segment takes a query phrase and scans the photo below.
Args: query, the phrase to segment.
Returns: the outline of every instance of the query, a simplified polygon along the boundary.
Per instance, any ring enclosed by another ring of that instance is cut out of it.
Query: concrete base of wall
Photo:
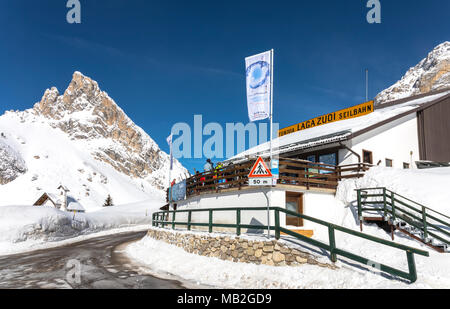
[[[334,265],[321,263],[314,259],[314,257],[310,254],[288,246],[275,240],[271,241],[267,240],[250,240],[245,238],[232,236],[214,236],[206,233],[180,232],[156,228],[153,228],[148,231],[148,236],[152,238],[181,248],[190,253],[208,257],[213,257],[229,261],[245,263],[251,263],[259,265],[280,266],[300,266],[306,264],[310,264],[333,269],[337,269]]]

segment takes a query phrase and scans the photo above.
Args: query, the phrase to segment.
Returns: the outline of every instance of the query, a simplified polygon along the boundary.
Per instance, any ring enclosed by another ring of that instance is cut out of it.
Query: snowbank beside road
[[[59,242],[77,237],[84,236],[105,231],[117,230],[115,232],[128,231],[135,229],[142,230],[151,226],[151,217],[152,213],[160,208],[163,203],[158,199],[131,204],[110,207],[94,212],[81,214],[81,213],[74,214],[62,211],[49,207],[21,206],[8,206],[0,207],[0,255],[18,253],[35,250],[39,248],[53,247]]]
[[[195,284],[213,286],[217,288],[258,289],[288,289],[311,288],[319,289],[328,288],[340,288],[353,289],[378,288],[382,289],[399,288],[450,288],[450,279],[448,257],[444,255],[436,256],[432,262],[423,260],[427,258],[416,257],[419,267],[419,280],[411,285],[403,281],[394,279],[388,279],[379,274],[360,267],[355,267],[340,261],[336,265],[341,268],[337,270],[310,265],[305,265],[298,267],[275,267],[271,266],[232,262],[188,253],[182,249],[151,238],[146,236],[144,239],[128,246],[126,251],[128,255],[146,266],[151,273],[157,276],[169,274]]]

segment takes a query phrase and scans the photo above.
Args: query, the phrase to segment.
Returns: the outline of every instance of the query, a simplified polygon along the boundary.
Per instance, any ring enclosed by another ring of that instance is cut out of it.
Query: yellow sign
[[[366,115],[371,114],[374,110],[374,101],[370,101],[359,105],[342,110],[335,112],[306,121],[293,126],[288,127],[280,130],[278,135],[279,137],[294,133],[300,131],[319,126],[339,121],[355,118]]]

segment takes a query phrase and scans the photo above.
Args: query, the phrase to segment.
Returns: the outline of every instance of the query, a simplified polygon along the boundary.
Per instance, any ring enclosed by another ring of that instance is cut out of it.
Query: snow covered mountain
[[[402,79],[392,86],[378,94],[375,100],[379,104],[411,96],[429,92],[435,90],[450,88],[450,42],[448,41],[439,45],[424,59],[418,64],[407,72]]]
[[[75,72],[69,86],[62,95],[56,88],[47,89],[40,102],[31,109],[23,111],[9,111],[0,117],[0,205],[30,205],[44,192],[54,192],[59,184],[63,184],[71,190],[69,195],[83,204],[87,210],[100,208],[109,193],[116,204],[138,202],[157,195],[163,196],[163,190],[168,184],[169,158],[148,135],[130,119],[108,94],[100,89],[97,82],[85,76],[79,72]],[[179,162],[175,160],[173,178],[181,179],[188,172]]]

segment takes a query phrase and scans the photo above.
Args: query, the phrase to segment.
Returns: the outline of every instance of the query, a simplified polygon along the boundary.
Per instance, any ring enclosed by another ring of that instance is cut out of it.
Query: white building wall
[[[217,209],[243,207],[268,207],[268,197],[271,202],[269,206],[274,206],[285,207],[285,191],[274,189],[271,192],[269,188],[259,189],[244,189],[240,191],[225,192],[203,195],[196,197],[192,197],[185,201],[177,202],[177,210],[196,209],[208,209],[210,208]],[[263,225],[267,225],[267,211],[241,211],[241,224],[250,224],[253,219]],[[218,212],[214,212],[214,223],[231,224],[236,224],[236,211],[222,211]],[[209,216],[208,212],[199,212],[201,213],[192,212],[192,222],[205,223],[209,222]],[[185,214],[179,214],[178,220],[187,221],[187,213]],[[270,221],[272,226],[274,223],[274,214],[271,212]]]
[[[414,113],[380,127],[357,137],[346,143],[346,145],[361,156],[361,160],[363,160],[363,150],[371,151],[373,155],[373,164],[376,166],[381,159],[380,166],[386,166],[386,159],[393,159],[393,168],[403,168],[403,163],[409,163],[411,168],[416,168],[415,162],[420,159],[419,155],[418,132],[418,127],[416,114]],[[358,163],[358,158],[348,150],[344,149],[339,152],[340,165]]]
[[[267,199],[264,193],[271,197],[271,206],[285,208],[286,206],[286,189],[282,188],[264,189],[256,188],[254,189],[247,189],[225,193],[201,195],[197,197],[193,197],[177,204],[177,210],[198,209],[206,209],[210,208],[217,209],[241,207],[267,207]],[[289,192],[294,192],[303,193],[303,210],[305,215],[311,216],[323,220],[328,220],[323,216],[328,213],[331,205],[335,205],[335,197],[333,193],[317,192],[289,189]],[[241,211],[241,224],[249,224],[256,221],[264,226],[267,226],[267,211]],[[231,224],[236,224],[236,211],[222,211],[218,212],[214,212],[214,223]],[[208,212],[202,212],[198,213],[192,212],[192,222],[205,223],[209,221]],[[318,226],[310,221],[304,220],[304,226],[299,229],[316,229]],[[187,222],[188,218],[188,214],[178,213],[175,221],[180,221]],[[286,228],[286,215],[280,212],[280,225]],[[270,219],[270,224],[274,225],[275,220],[273,211],[271,212]],[[214,230],[219,231],[220,229],[214,227]]]
[[[335,195],[331,193],[328,194],[324,193],[310,192],[304,193],[304,210],[304,214],[311,217],[322,220],[330,222],[330,217],[328,216],[333,216],[330,210],[334,207],[340,207],[336,205]],[[311,230],[315,230],[319,227],[317,224],[307,220],[304,220],[304,225],[302,229]],[[322,228],[324,226],[319,226]]]

